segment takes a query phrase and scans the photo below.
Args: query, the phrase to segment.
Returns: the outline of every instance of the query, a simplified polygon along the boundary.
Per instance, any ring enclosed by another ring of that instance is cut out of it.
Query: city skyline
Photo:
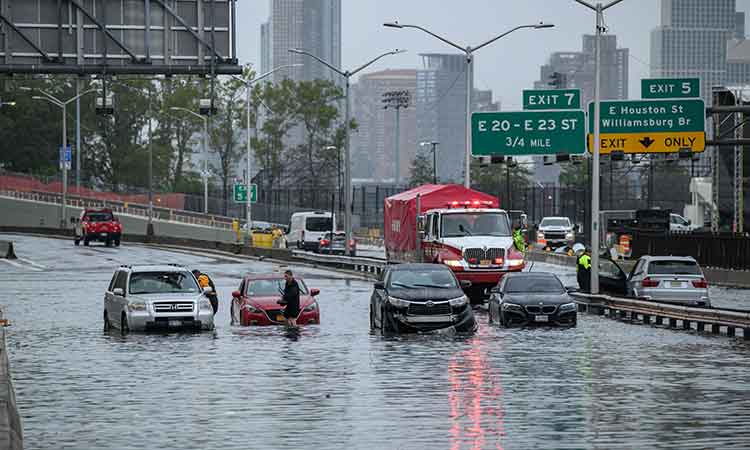
[[[391,69],[416,69],[420,67],[420,53],[451,53],[454,49],[422,33],[412,30],[389,30],[382,27],[383,22],[395,20],[423,25],[462,44],[476,44],[518,24],[535,23],[541,20],[556,24],[555,28],[547,30],[522,30],[477,53],[474,85],[478,89],[491,89],[506,110],[521,109],[521,91],[532,87],[539,76],[539,67],[546,64],[552,52],[579,51],[582,36],[594,32],[594,14],[574,2],[542,0],[516,2],[509,7],[499,9],[496,2],[488,0],[470,0],[461,7],[437,7],[427,0],[415,0],[406,4],[392,0],[383,0],[376,2],[358,2],[353,9],[353,3],[342,2],[342,65],[344,69],[361,64],[377,53],[394,48],[406,48],[408,53],[390,58],[370,68],[367,72]],[[650,32],[660,24],[660,2],[655,0],[627,0],[606,12],[605,19],[609,34],[618,35],[618,47],[629,48],[629,89],[631,98],[638,98],[640,78],[650,78]],[[269,18],[270,2],[238,2],[238,53],[242,63],[252,63],[259,71],[261,62],[260,27]],[[737,11],[750,13],[750,0],[737,0]],[[507,61],[515,61],[514,69],[509,71]]]

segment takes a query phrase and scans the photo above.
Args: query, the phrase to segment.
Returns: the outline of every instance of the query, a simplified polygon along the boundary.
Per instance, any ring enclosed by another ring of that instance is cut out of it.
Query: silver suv
[[[103,316],[105,331],[113,327],[125,333],[131,330],[147,331],[153,329],[163,329],[186,328],[200,330],[210,330],[214,329],[213,310],[208,298],[204,294],[211,288],[201,289],[194,275],[184,267],[173,265],[142,265],[138,266],[121,266],[115,272],[105,295]]]

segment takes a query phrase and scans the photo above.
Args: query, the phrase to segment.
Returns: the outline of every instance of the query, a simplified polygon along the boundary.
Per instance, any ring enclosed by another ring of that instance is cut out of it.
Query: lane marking
[[[2,258],[0,260],[17,268],[24,269],[28,269],[39,272],[44,270],[39,268],[31,266],[27,266],[8,259]]]
[[[48,267],[38,263],[32,261],[25,258],[18,257],[17,259],[27,264],[38,268],[44,270],[48,269]]]

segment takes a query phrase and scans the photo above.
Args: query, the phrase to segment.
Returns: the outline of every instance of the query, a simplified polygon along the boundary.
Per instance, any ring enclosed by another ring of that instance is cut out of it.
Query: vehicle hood
[[[163,294],[130,294],[127,298],[131,301],[136,300],[144,302],[161,302],[178,301],[182,302],[199,300],[203,297],[202,293],[167,293]]]
[[[572,227],[556,226],[551,226],[541,227],[540,225],[539,230],[542,231],[552,231],[552,232],[556,231],[561,232],[565,232],[572,231]]]
[[[504,237],[490,236],[464,236],[462,237],[455,237],[443,238],[442,242],[447,245],[455,248],[461,250],[468,248],[501,248],[506,249],[514,244],[511,236]]]
[[[530,305],[539,305],[540,303],[546,305],[554,305],[558,306],[563,304],[570,303],[573,301],[568,295],[567,293],[561,294],[527,294],[519,293],[517,294],[508,294],[503,297],[503,302],[516,304],[525,306]]]
[[[427,288],[414,289],[397,288],[387,290],[387,294],[396,298],[411,301],[443,301],[457,298],[464,295],[463,291],[459,288],[451,289]]]
[[[273,310],[282,309],[285,307],[276,303],[283,298],[281,294],[277,296],[253,297],[247,298],[246,301],[256,308],[264,310]],[[303,308],[314,302],[313,296],[305,295],[300,295],[300,308]]]

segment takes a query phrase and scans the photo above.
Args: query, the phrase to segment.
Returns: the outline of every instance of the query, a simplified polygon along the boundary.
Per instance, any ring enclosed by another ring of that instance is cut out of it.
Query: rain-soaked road
[[[664,448],[689,449],[750,447],[748,424],[750,420],[750,344],[742,341],[626,324],[583,314],[576,329],[501,330],[487,325],[486,314],[479,312],[480,330],[470,337],[426,336],[387,339],[368,333],[368,304],[371,282],[314,268],[296,267],[311,287],[319,287],[322,324],[305,328],[297,340],[277,328],[249,329],[229,326],[227,301],[242,272],[263,272],[278,269],[274,264],[191,254],[126,245],[119,249],[73,247],[70,241],[14,236],[21,259],[14,264],[0,262],[0,302],[14,325],[8,329],[9,356],[24,427],[26,449],[397,449]],[[131,334],[125,337],[102,333],[102,295],[116,264],[172,261],[212,273],[223,301],[213,334]],[[560,270],[537,264],[534,270]],[[571,285],[572,273],[564,274]]]

